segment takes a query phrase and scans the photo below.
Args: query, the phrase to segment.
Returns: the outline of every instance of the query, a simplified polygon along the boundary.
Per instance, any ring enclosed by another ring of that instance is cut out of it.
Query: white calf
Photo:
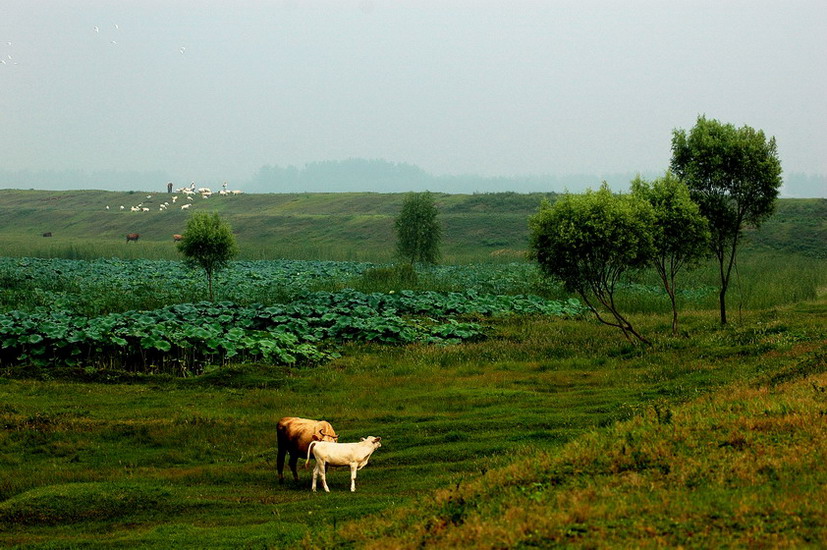
[[[312,453],[316,461],[313,473],[312,491],[316,492],[317,476],[321,476],[322,484],[326,492],[330,491],[326,483],[326,468],[328,464],[334,466],[349,466],[351,471],[351,492],[355,492],[355,484],[356,472],[367,464],[372,453],[381,446],[380,437],[369,436],[356,443],[337,443],[325,441],[314,441],[310,443],[305,468],[309,468],[309,460]]]

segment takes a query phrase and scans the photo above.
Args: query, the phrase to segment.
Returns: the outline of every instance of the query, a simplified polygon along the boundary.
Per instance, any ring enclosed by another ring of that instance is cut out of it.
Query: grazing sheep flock
[[[193,201],[193,197],[199,196],[203,199],[209,199],[213,194],[211,189],[207,187],[196,188],[195,181],[188,186],[179,188],[174,192],[184,195],[188,201]],[[171,201],[165,201],[158,204],[158,211],[163,212],[167,211],[169,207],[177,202],[179,195],[171,195]],[[233,196],[242,194],[242,190],[227,190],[227,182],[223,182],[221,190],[217,194],[220,196]],[[146,206],[142,202],[128,208],[130,212],[149,212],[150,208]],[[194,203],[190,202],[180,205],[181,210],[188,210]],[[119,205],[119,210],[123,211],[127,208],[123,205]],[[152,195],[146,195],[146,200],[152,199]],[[106,204],[105,209],[110,211],[110,206]]]
[[[189,186],[180,188],[176,190],[177,195],[171,195],[173,187],[172,182],[168,182],[167,187],[171,201],[165,201],[158,204],[158,212],[166,212],[171,205],[175,205],[180,195],[184,195],[189,202],[184,203],[180,205],[180,210],[187,210],[194,205],[193,196],[200,196],[204,199],[210,198],[213,194],[212,189],[205,187],[201,187],[196,189],[196,185],[193,181]],[[219,196],[231,196],[243,194],[242,190],[227,190],[227,182],[223,182],[222,188],[218,193]],[[129,207],[129,212],[149,212],[151,209],[142,202]],[[127,243],[131,241],[137,242],[139,235],[136,233],[127,234]],[[176,242],[180,241],[182,237],[180,234],[175,234],[172,239]],[[119,205],[118,210],[124,211],[128,208],[124,205]],[[52,237],[51,231],[42,235],[45,237]],[[152,195],[150,194],[145,197],[145,201],[152,199]],[[105,210],[110,211],[110,205],[105,205]]]

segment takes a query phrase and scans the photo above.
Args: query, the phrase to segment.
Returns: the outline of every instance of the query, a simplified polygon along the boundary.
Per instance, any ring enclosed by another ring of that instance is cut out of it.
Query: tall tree
[[[437,218],[438,212],[433,196],[429,191],[418,193],[408,193],[405,197],[399,214],[395,220],[395,227],[397,234],[397,255],[411,263],[419,262],[435,264],[440,257],[440,248],[442,237],[441,226]]]
[[[680,270],[697,262],[707,254],[709,242],[708,222],[701,214],[698,205],[691,200],[688,187],[668,171],[664,176],[649,182],[639,176],[631,182],[632,194],[652,204],[654,214],[653,253],[650,262],[658,273],[671,302],[673,315],[672,326],[673,335],[678,333],[678,314],[676,298],[676,277]]]
[[[634,338],[643,343],[649,343],[620,311],[615,301],[615,291],[623,276],[629,271],[645,267],[652,253],[654,216],[649,203],[634,195],[615,195],[604,182],[598,191],[589,190],[583,195],[567,194],[552,205],[545,200],[536,214],[530,218],[531,257],[537,261],[545,274],[561,281],[567,290],[578,294],[600,322],[620,329],[630,342]],[[598,305],[610,313],[609,319],[598,309]]]
[[[203,269],[207,278],[210,301],[214,300],[213,285],[213,279],[215,272],[225,268],[238,251],[237,245],[230,226],[217,213],[201,212],[194,212],[189,218],[181,240],[177,244],[177,248],[185,257],[185,263],[191,267],[199,267]]]
[[[733,267],[736,262],[737,249],[746,227],[757,228],[772,214],[782,181],[782,170],[774,137],[767,139],[762,131],[746,126],[739,128],[699,115],[695,126],[688,134],[683,130],[673,130],[671,170],[689,187],[691,198],[699,205],[701,212],[709,221],[711,234],[710,245],[719,265],[720,286],[719,299],[721,324],[726,324],[726,296]]]

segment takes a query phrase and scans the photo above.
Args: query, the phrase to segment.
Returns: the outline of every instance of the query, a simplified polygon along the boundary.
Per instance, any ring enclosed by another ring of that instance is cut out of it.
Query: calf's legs
[[[323,487],[326,492],[330,492],[328,486],[326,482],[326,463],[323,461],[317,459],[313,472],[312,491],[316,492],[317,482],[317,476],[321,477]]]
[[[357,470],[358,468],[356,463],[352,463],[350,464],[351,476],[351,492],[355,492],[355,482]]]

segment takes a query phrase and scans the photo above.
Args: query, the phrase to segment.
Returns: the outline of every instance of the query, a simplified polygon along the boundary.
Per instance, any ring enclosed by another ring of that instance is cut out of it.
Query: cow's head
[[[313,440],[322,441],[337,442],[339,436],[335,432],[330,424],[326,422],[326,425],[318,426],[316,430],[313,435]]]
[[[361,441],[367,441],[374,445],[377,448],[381,447],[381,437],[378,437],[370,436],[366,438],[361,438]]]

